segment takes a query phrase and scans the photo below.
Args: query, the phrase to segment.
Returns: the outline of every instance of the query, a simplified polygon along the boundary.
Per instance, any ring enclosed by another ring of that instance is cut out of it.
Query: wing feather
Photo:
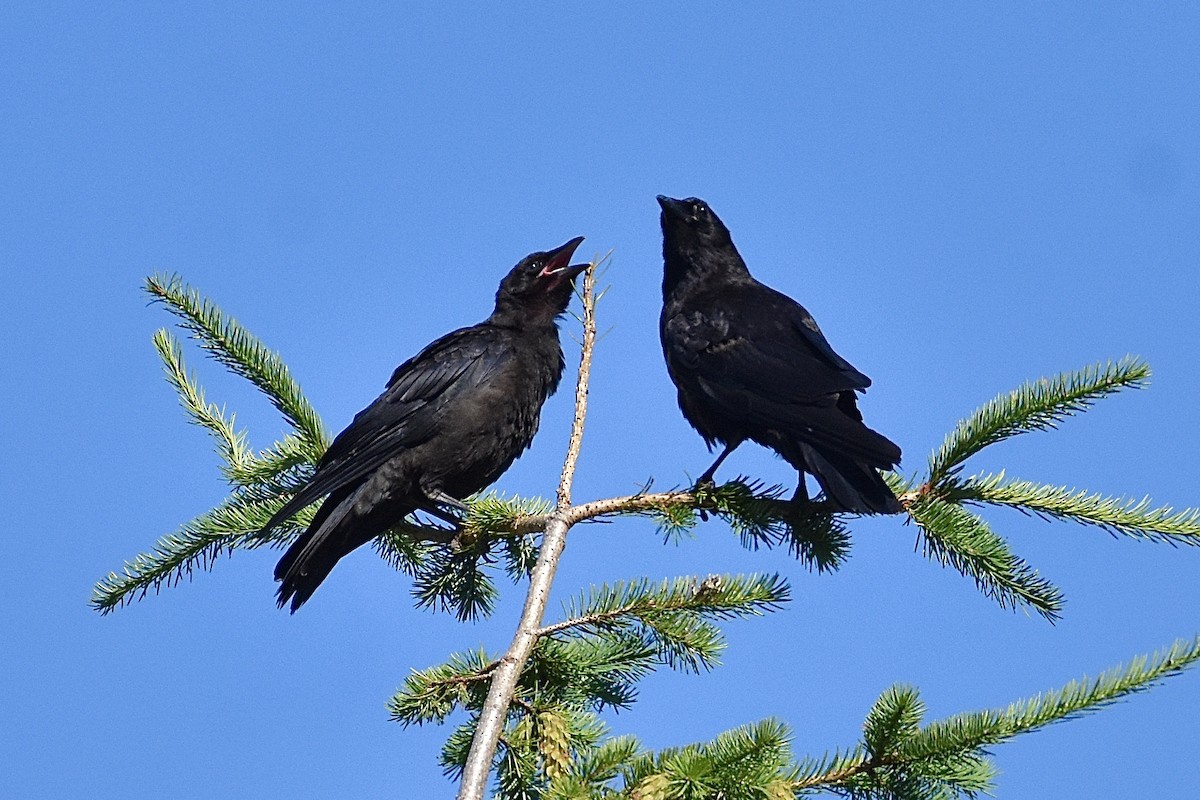
[[[503,339],[491,326],[480,325],[458,330],[439,338],[395,370],[382,394],[354,417],[350,425],[337,436],[321,460],[312,480],[272,517],[268,529],[325,495],[355,484],[403,450],[424,443],[436,432],[443,409],[464,391],[486,382],[501,368],[507,354]]]
[[[899,450],[892,442],[863,425],[852,397],[870,385],[870,379],[834,352],[807,310],[789,298],[758,283],[748,297],[732,291],[692,299],[688,309],[663,319],[663,346],[671,372],[692,403],[710,410],[716,417],[739,420],[746,428],[790,433],[813,442],[830,445],[871,464],[890,465],[899,459]]]

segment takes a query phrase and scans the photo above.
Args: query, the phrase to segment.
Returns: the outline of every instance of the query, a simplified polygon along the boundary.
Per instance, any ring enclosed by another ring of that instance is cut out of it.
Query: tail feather
[[[840,453],[856,461],[882,469],[893,468],[901,460],[901,450],[894,442],[864,424],[852,392],[844,392],[822,404],[760,405],[757,410],[762,414],[763,429],[768,433],[761,436],[752,436],[755,440],[784,454],[784,450],[795,448],[784,439],[801,436],[819,448],[826,454]],[[787,424],[779,425],[777,420],[785,420]]]
[[[271,530],[314,502],[322,496],[323,492],[311,493],[309,485],[297,492],[291,499],[278,509],[261,529],[264,533]],[[321,508],[324,510],[325,504]]]
[[[813,474],[822,488],[829,502],[842,511],[866,514],[894,514],[903,511],[899,501],[876,469],[844,455],[824,450],[802,442],[798,447],[803,459],[800,465],[788,457],[789,462],[798,469]]]
[[[330,496],[320,508],[308,529],[289,547],[276,566],[274,578],[281,583],[277,591],[277,601],[280,608],[290,605],[292,614],[310,598],[341,558],[371,540],[375,534],[369,525],[365,525],[353,515],[354,493]]]

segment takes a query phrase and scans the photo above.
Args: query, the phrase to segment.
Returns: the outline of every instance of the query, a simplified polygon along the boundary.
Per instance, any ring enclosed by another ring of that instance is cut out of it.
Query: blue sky
[[[224,495],[207,439],[185,423],[149,343],[168,318],[138,291],[146,273],[178,271],[282,354],[333,431],[376,395],[393,367],[437,335],[487,316],[498,278],[522,255],[584,234],[583,253],[613,251],[577,499],[625,494],[652,477],[660,487],[681,484],[709,463],[701,441],[678,414],[656,340],[661,258],[655,194],[703,196],[723,216],[756,276],[805,303],[839,352],[875,380],[863,404],[868,421],[904,447],[906,469],[917,469],[958,417],[1025,380],[1136,352],[1155,368],[1151,389],[1120,395],[1061,428],[994,447],[968,466],[1183,506],[1200,504],[1195,477],[1200,209],[1200,77],[1195,40],[1200,14],[1193,4],[752,4],[505,4],[503,11],[445,4],[89,6],[15,2],[0,11],[0,261],[3,265],[4,546],[0,662],[0,794],[9,797],[434,797],[452,793],[435,762],[446,729],[405,730],[387,721],[384,703],[408,672],[472,647],[503,648],[524,595],[511,586],[493,620],[470,626],[411,608],[407,581],[364,552],[347,559],[301,614],[290,617],[273,606],[273,552],[241,553],[186,584],[102,619],[86,606],[94,581]],[[991,517],[1016,550],[1064,588],[1069,604],[1059,625],[998,609],[961,577],[913,553],[914,531],[893,520],[855,521],[852,559],[837,575],[811,576],[783,554],[745,552],[718,522],[702,527],[693,541],[667,546],[644,520],[574,532],[556,588],[561,599],[599,581],[713,572],[783,571],[796,598],[783,614],[730,625],[725,667],[700,677],[664,673],[646,682],[640,703],[611,722],[656,747],[693,741],[772,714],[790,723],[801,755],[854,743],[869,703],[893,681],[919,685],[934,717],[1007,703],[1197,633],[1199,554],[1009,514]],[[1194,793],[1200,674],[1189,674],[1108,711],[997,747],[1000,797],[1183,796]],[[551,494],[566,440],[570,391],[548,403],[537,443],[496,486],[507,493]],[[264,401],[192,354],[213,399],[229,403],[261,448],[284,429]],[[723,470],[784,482],[793,475],[768,453],[746,446]]]

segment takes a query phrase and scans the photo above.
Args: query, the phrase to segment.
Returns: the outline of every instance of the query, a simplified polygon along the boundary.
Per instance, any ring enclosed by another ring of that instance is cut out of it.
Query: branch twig
[[[553,578],[571,525],[571,487],[580,450],[586,413],[591,360],[596,336],[595,315],[595,273],[598,263],[593,263],[583,275],[583,340],[576,390],[573,426],[558,489],[556,510],[545,520],[545,531],[537,562],[530,576],[530,585],[525,606],[513,641],[493,673],[491,685],[480,715],[463,773],[458,800],[482,800],[496,750],[521,672],[537,641]]]
[[[672,507],[692,507],[713,510],[712,506],[699,503],[695,494],[688,490],[678,490],[666,492],[641,493],[592,501],[567,508],[566,519],[569,525],[604,517],[643,512]],[[539,532],[560,512],[556,511],[552,514],[537,514],[518,517],[505,529],[505,534],[525,534]],[[786,500],[768,501],[778,508],[780,518],[787,516],[796,507],[793,502]],[[898,496],[901,504],[906,507],[918,496],[919,492],[913,491]],[[828,506],[823,501],[811,501],[806,508],[816,511]]]

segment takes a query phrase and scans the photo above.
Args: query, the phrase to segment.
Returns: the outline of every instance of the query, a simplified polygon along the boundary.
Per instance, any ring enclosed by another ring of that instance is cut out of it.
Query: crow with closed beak
[[[582,236],[555,249],[526,256],[501,280],[493,313],[481,323],[454,331],[436,340],[395,370],[383,394],[358,414],[334,440],[310,480],[266,523],[265,532],[319,499],[325,498],[305,532],[290,546],[276,567],[278,605],[296,611],[313,593],[341,559],[417,510],[454,522],[450,509],[464,510],[463,500],[494,482],[533,441],[544,401],[557,389],[565,366],[556,319],[565,312],[573,292],[573,279],[587,267],[569,264]]]
[[[805,472],[815,476],[833,510],[858,513],[898,513],[902,507],[877,470],[895,468],[902,455],[898,446],[863,423],[855,395],[870,386],[870,379],[833,351],[811,315],[794,300],[754,279],[733,243],[728,229],[705,202],[695,197],[682,200],[659,196],[664,255],[663,306],[659,331],[668,371],[678,390],[678,402],[685,417],[710,447],[717,442],[725,448],[697,483],[710,482],[720,464],[746,439],[774,450],[799,472],[796,498],[807,498]]]

